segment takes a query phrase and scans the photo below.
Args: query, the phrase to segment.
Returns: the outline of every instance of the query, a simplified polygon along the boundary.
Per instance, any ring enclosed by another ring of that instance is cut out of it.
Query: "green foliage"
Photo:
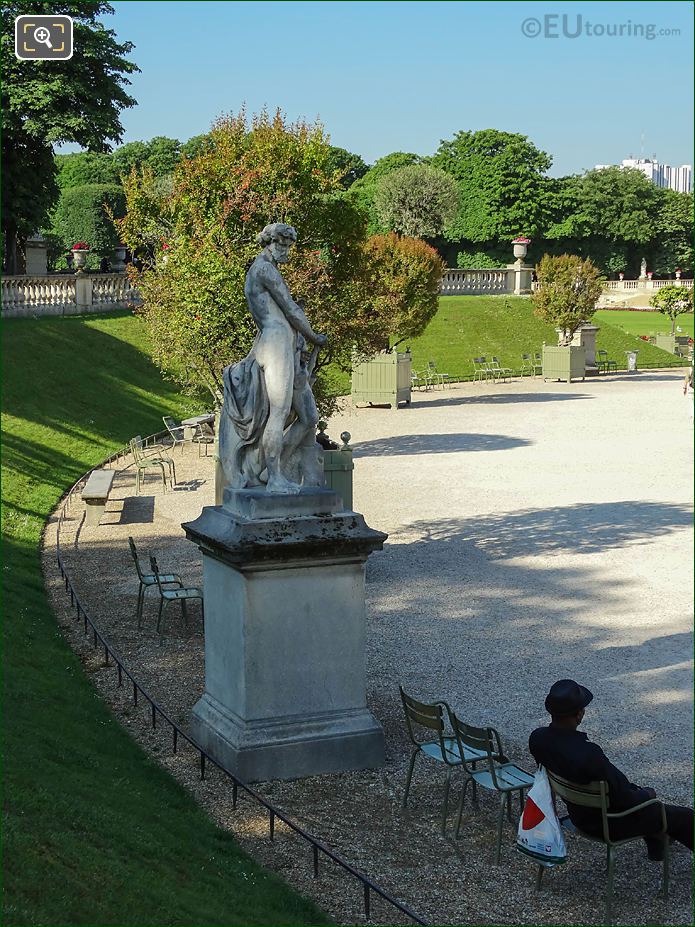
[[[140,169],[146,167],[156,177],[172,174],[181,157],[181,144],[178,140],[160,136],[152,138],[149,142],[138,141],[132,142],[115,149],[112,156],[113,165],[118,176],[129,175],[134,168]]]
[[[426,164],[413,164],[393,171],[382,177],[374,191],[374,205],[380,224],[390,231],[416,238],[433,238],[443,232],[445,227],[454,219],[458,210],[458,188],[456,182],[443,171]]]
[[[577,226],[581,229],[581,238],[596,235],[615,241],[645,244],[654,237],[654,220],[659,197],[658,188],[639,170],[630,168],[611,167],[590,171],[583,176],[579,186]]]
[[[601,294],[604,280],[598,269],[590,260],[574,255],[565,255],[555,256],[545,255],[536,268],[537,279],[539,287],[532,298],[536,315],[544,321],[562,330],[562,344],[569,344],[575,332],[584,321],[588,321],[596,310],[596,304]]]
[[[406,339],[416,337],[422,333],[438,309],[438,297],[444,265],[437,252],[422,240],[390,234],[383,236],[374,236],[369,239],[366,250],[371,264],[374,279],[375,307],[381,329],[388,335],[392,344],[397,344]]]
[[[246,355],[254,332],[242,288],[248,262],[260,251],[255,237],[269,221],[285,221],[297,228],[298,242],[284,271],[295,298],[305,298],[314,329],[329,334],[329,350],[319,357],[320,366],[332,361],[349,366],[352,343],[372,343],[374,325],[369,314],[371,293],[367,282],[368,268],[363,249],[365,234],[361,212],[344,197],[337,175],[329,165],[330,148],[320,125],[286,124],[281,114],[261,114],[248,123],[244,113],[219,120],[210,132],[210,142],[197,157],[182,159],[175,172],[172,194],[164,199],[157,197],[151,172],[142,171],[125,180],[128,211],[119,228],[129,247],[151,254],[150,267],[137,278],[144,300],[144,314],[152,332],[156,360],[183,384],[205,386],[219,399],[222,367]],[[161,238],[170,246],[164,263]]]
[[[457,267],[473,269],[504,268],[511,261],[511,257],[508,256],[506,260],[502,257],[498,256],[494,251],[490,252],[476,251],[459,251],[457,255],[456,262]]]
[[[181,417],[200,411],[163,381],[150,359],[145,327],[137,318],[111,315],[107,317],[13,320],[4,322],[2,503],[4,606],[8,616],[3,633],[3,924],[210,924],[323,924],[326,917],[242,853],[231,835],[218,829],[195,801],[162,767],[147,757],[116,719],[87,677],[78,655],[64,642],[48,600],[38,552],[44,525],[65,490],[82,474],[125,443],[136,431],[147,434],[161,429],[163,413]]]
[[[658,189],[658,205],[655,224],[656,240],[656,247],[653,252],[651,265],[658,274],[673,273],[676,269],[693,267],[693,193],[679,193],[668,188]]]
[[[350,199],[362,209],[368,217],[368,230],[369,234],[383,233],[389,231],[381,223],[377,214],[375,206],[375,193],[382,180],[390,173],[406,166],[423,163],[424,159],[414,153],[394,152],[376,161],[366,174],[355,182],[350,189]]]
[[[132,43],[116,41],[115,32],[103,26],[99,18],[114,11],[110,4],[96,0],[57,4],[35,0],[7,0],[1,7],[2,35],[1,62],[3,123],[2,148],[5,195],[2,224],[5,241],[5,267],[10,272],[16,271],[16,239],[42,226],[50,207],[57,197],[54,160],[48,157],[52,145],[73,142],[94,151],[106,151],[110,142],[121,138],[120,111],[136,103],[124,88],[130,83],[126,75],[139,69],[125,57],[132,49]],[[71,15],[74,26],[74,55],[56,67],[54,62],[20,61],[14,54],[14,17],[25,13]]]
[[[208,150],[212,147],[212,140],[210,135],[206,133],[192,137],[186,142],[181,145],[181,157],[188,158],[194,158]]]
[[[692,289],[677,285],[666,285],[654,292],[650,299],[650,305],[654,306],[661,313],[671,320],[671,334],[675,333],[675,327],[677,316],[693,311],[693,293]]]
[[[452,140],[442,142],[431,163],[456,178],[460,193],[458,215],[447,231],[449,239],[476,242],[511,240],[517,233],[536,237],[547,223],[549,216],[549,180],[544,176],[553,161],[546,153],[538,149],[525,136],[489,129],[475,132],[459,131]]]
[[[83,241],[91,246],[90,261],[98,265],[97,257],[108,256],[119,241],[119,236],[109,212],[118,218],[125,214],[125,195],[122,187],[116,184],[87,184],[66,189],[62,193],[54,214],[52,227],[55,235],[62,244],[64,250],[68,251],[77,241]]]
[[[57,177],[58,186],[62,190],[87,184],[119,184],[119,176],[114,166],[112,156],[108,154],[89,152],[81,152],[64,155],[56,155]]]
[[[360,156],[340,147],[330,146],[327,164],[327,170],[331,172],[338,172],[340,175],[340,184],[343,189],[347,189],[359,179],[365,175],[369,169],[369,167]]]
[[[639,336],[670,331],[670,322],[657,311],[642,311],[611,309],[612,310],[598,309],[591,322],[602,327],[606,325],[619,329],[626,333]],[[691,314],[687,317],[681,317],[679,325],[688,336],[693,337],[695,329],[693,315]]]

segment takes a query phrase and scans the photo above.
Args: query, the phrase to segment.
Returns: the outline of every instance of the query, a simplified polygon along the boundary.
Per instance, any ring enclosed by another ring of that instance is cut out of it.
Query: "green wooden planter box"
[[[332,489],[341,496],[345,511],[353,511],[353,477],[354,465],[352,448],[345,445],[338,450],[324,450],[323,455],[323,465],[326,488]]]
[[[351,394],[353,405],[364,403],[375,405],[389,405],[396,410],[401,402],[411,403],[411,375],[412,367],[410,352],[400,353],[393,352],[380,354],[363,363],[353,366]]]
[[[585,379],[586,357],[585,347],[572,345],[568,346],[552,346],[544,345],[542,357],[543,380],[563,380],[568,383],[573,379]]]
[[[676,352],[676,336],[669,333],[657,333],[655,336],[655,346],[674,355]]]

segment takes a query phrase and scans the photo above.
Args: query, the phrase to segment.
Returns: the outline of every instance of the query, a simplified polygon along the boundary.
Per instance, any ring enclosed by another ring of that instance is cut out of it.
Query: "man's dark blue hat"
[[[560,717],[572,715],[588,705],[593,700],[593,694],[585,687],[570,679],[564,679],[555,682],[545,700],[545,708],[551,715]]]

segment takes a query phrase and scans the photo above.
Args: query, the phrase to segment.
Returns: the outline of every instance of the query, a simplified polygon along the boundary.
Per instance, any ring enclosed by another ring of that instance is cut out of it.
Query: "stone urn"
[[[679,280],[681,279],[681,271],[680,269],[676,269],[675,273],[675,277],[678,281]]]
[[[513,240],[513,254],[516,259],[522,259],[526,256],[530,240],[524,237],[520,237]]]
[[[76,273],[83,273],[86,265],[87,257],[90,252],[90,249],[75,249],[71,249]]]
[[[624,276],[625,276],[623,272],[619,272],[618,276],[620,281],[622,282],[624,280]]]
[[[126,245],[119,245],[113,250],[114,258],[112,264],[112,271],[119,273],[125,271]]]

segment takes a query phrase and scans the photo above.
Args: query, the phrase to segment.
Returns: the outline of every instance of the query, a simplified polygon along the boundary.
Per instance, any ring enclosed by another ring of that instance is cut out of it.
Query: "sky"
[[[164,135],[184,140],[208,130],[215,118],[223,113],[281,108],[290,118],[320,119],[335,144],[359,154],[369,163],[394,150],[433,155],[442,139],[450,139],[457,131],[490,128],[522,133],[553,157],[552,175],[565,175],[634,156],[653,157],[672,165],[693,162],[693,5],[689,2],[370,2],[185,2],[115,0],[115,15],[103,17],[107,26],[136,46],[130,56],[142,72],[133,76],[130,91],[139,105],[123,112],[124,142]]]

